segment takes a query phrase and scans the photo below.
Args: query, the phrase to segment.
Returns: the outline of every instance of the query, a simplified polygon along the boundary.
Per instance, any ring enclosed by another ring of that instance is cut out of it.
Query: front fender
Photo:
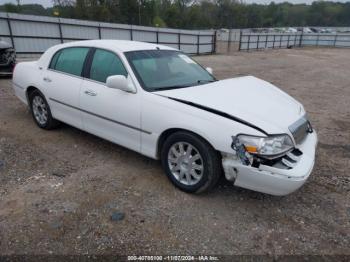
[[[187,130],[202,137],[218,151],[226,153],[232,153],[231,147],[232,137],[239,133],[245,133],[255,135],[263,135],[262,133],[250,127],[243,124],[207,111],[169,99],[165,97],[150,93],[145,93],[141,108],[141,125],[143,130],[146,130],[150,133],[141,133],[141,152],[144,154],[153,158],[157,158],[158,142],[161,135],[169,129],[178,129]]]

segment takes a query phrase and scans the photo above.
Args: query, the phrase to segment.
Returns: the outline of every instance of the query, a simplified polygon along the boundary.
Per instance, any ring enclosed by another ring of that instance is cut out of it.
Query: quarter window
[[[123,75],[127,77],[128,74],[122,62],[118,56],[112,52],[100,49],[96,49],[92,62],[90,72],[90,78],[93,80],[105,83],[107,78],[112,75]]]
[[[82,71],[84,64],[85,59],[89,50],[89,48],[79,47],[75,47],[73,48],[66,48],[61,50],[54,55],[50,64],[50,68],[54,69],[55,70],[67,73],[78,76],[81,76]]]

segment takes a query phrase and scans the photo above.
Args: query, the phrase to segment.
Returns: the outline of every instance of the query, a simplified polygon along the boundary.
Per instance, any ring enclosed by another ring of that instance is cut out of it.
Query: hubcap
[[[32,108],[34,116],[37,122],[42,125],[46,124],[48,117],[47,107],[45,102],[44,102],[43,98],[39,96],[35,96],[32,102]]]
[[[196,148],[190,144],[186,142],[178,142],[173,144],[169,150],[168,155],[168,162],[169,168],[172,174],[176,180],[185,185],[193,185],[199,182],[202,178],[204,169],[202,157]]]

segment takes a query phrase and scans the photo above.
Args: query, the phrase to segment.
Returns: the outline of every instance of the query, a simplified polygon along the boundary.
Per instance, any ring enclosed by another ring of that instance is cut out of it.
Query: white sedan
[[[217,81],[210,68],[204,69],[188,56],[178,50],[165,46],[139,42],[108,40],[90,40],[63,44],[52,47],[45,52],[38,61],[19,63],[14,70],[13,87],[18,98],[30,107],[34,120],[40,128],[51,129],[63,122],[155,159],[160,159],[165,172],[172,183],[183,191],[196,193],[205,191],[215,186],[220,176],[223,175],[236,186],[275,195],[286,195],[301,187],[310,175],[314,164],[317,137],[302,105],[294,99],[273,85],[252,76],[240,77]]]

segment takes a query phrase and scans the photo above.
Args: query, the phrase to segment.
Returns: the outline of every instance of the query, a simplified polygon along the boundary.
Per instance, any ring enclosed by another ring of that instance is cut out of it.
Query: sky
[[[40,4],[44,6],[44,7],[48,7],[52,6],[52,1],[50,0],[20,0],[21,4],[31,4],[35,3],[36,4]],[[16,4],[16,0],[0,0],[0,5],[7,3],[11,3]]]
[[[52,1],[50,0],[20,0],[22,4],[31,4],[35,3],[43,5],[44,7],[48,7],[52,6]],[[271,2],[271,0],[244,0],[244,2],[249,3],[256,3],[267,4]],[[287,1],[291,3],[305,3],[310,4],[314,1],[312,0],[288,0]],[[5,3],[16,3],[16,1],[14,0],[0,0],[0,5],[4,4]],[[333,2],[346,2],[350,1],[350,0],[336,0]],[[275,3],[285,2],[286,0],[278,0],[274,0]]]

